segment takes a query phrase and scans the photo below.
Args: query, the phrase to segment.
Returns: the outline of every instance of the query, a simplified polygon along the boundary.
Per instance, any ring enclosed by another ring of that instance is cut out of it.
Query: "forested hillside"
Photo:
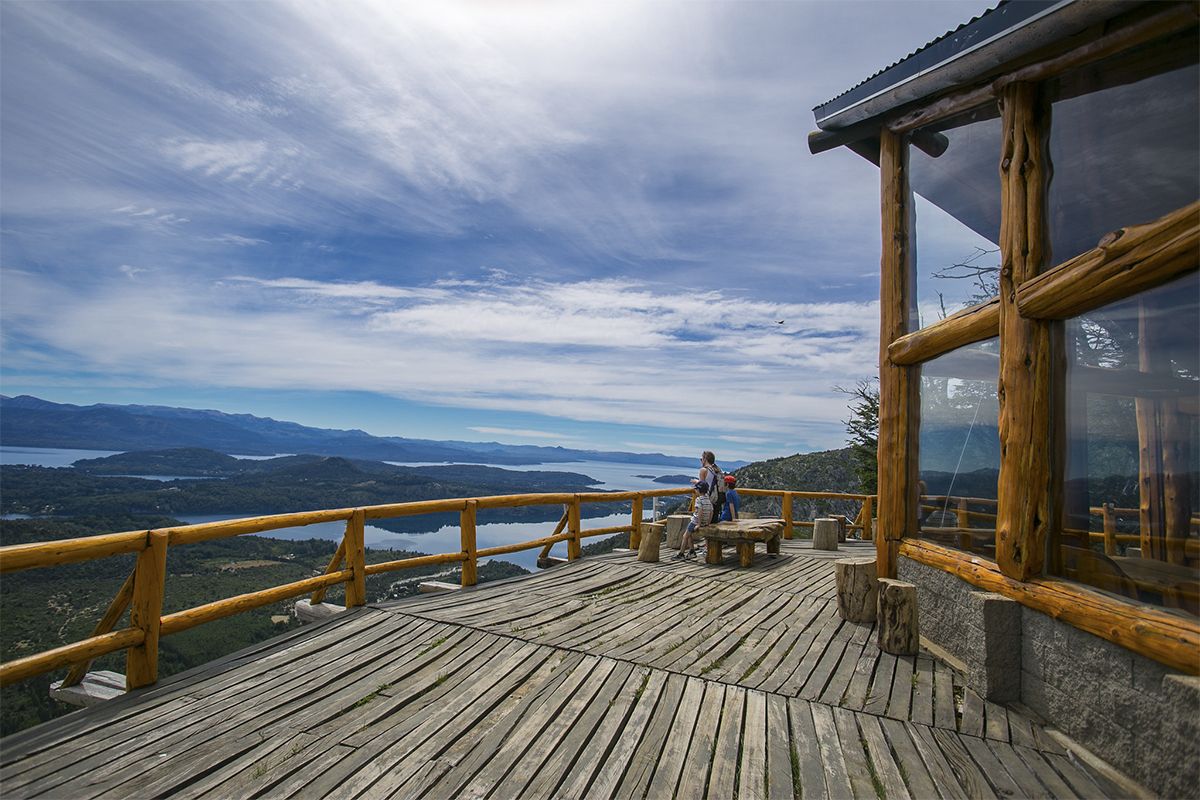
[[[850,447],[795,455],[753,463],[734,471],[739,488],[753,488],[850,493],[857,493],[861,491]],[[810,519],[828,513],[856,515],[859,507],[858,502],[797,499],[793,502],[793,515],[795,519]],[[781,501],[777,498],[747,497],[743,498],[743,510],[766,516],[778,516],[781,512]]]

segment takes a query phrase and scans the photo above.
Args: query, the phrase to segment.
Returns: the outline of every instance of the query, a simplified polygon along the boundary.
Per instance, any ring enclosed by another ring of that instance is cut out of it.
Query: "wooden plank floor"
[[[686,562],[638,563],[630,553],[594,557],[521,579],[353,611],[118,699],[0,741],[0,789],[5,797],[601,798],[739,798],[1118,797],[1123,793],[1044,732],[1036,720],[978,698],[953,669],[926,655],[901,659],[878,652],[872,626],[842,623],[832,598],[834,554],[817,553],[787,541],[777,560],[758,554],[752,569],[738,569],[733,554],[721,565]]]

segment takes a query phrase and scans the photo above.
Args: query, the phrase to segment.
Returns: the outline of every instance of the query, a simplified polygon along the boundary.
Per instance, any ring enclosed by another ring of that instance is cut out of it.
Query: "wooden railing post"
[[[782,501],[782,515],[784,523],[784,538],[791,540],[794,536],[793,505],[793,496],[791,492],[784,491]]]
[[[631,531],[629,537],[629,548],[635,550],[640,547],[641,537],[641,528],[643,512],[643,504],[644,500],[642,495],[638,493],[633,501],[631,517]]]
[[[138,555],[134,576],[130,618],[131,628],[139,629],[146,634],[141,645],[127,649],[126,670],[127,691],[153,684],[157,681],[158,646],[161,624],[163,598],[165,585],[166,559],[169,536],[166,532],[151,530],[147,536],[147,545]]]
[[[460,512],[460,529],[461,549],[464,555],[461,570],[461,585],[465,587],[477,585],[477,543],[476,538],[477,500],[467,500],[465,508]]]
[[[346,582],[345,601],[347,608],[366,605],[365,572],[365,547],[364,543],[365,513],[362,508],[354,510],[347,523],[344,537],[347,567],[352,571],[352,577]]]
[[[863,501],[862,513],[863,519],[861,535],[864,540],[873,540],[874,536],[873,526],[874,506],[874,500],[873,496],[868,496]]]
[[[1118,554],[1116,519],[1112,502],[1105,502],[1102,507],[1104,542],[1104,547],[1106,555],[1114,555]]]
[[[346,546],[345,535],[339,543],[339,544],[326,569],[325,573],[328,574],[340,571],[342,562],[344,558],[346,550]],[[310,599],[310,605],[317,605],[323,603],[328,588],[324,586],[313,592]]]
[[[136,569],[127,578],[111,602],[105,614],[92,633],[93,637],[111,632],[113,628],[128,607],[133,596],[134,579],[136,574]],[[75,664],[69,672],[62,684],[62,688],[78,685],[86,675],[92,662],[88,660]]]
[[[959,530],[959,542],[961,549],[968,551],[972,550],[973,546],[973,540],[969,530],[971,528],[968,501],[966,497],[960,497],[957,502],[957,506],[955,514],[956,522],[956,526]]]
[[[568,560],[576,560],[582,556],[581,543],[581,512],[579,495],[575,495],[570,504],[569,513],[568,531],[571,537],[567,542],[568,546]]]

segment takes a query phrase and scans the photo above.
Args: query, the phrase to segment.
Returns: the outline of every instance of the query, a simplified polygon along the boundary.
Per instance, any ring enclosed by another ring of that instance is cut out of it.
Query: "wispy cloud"
[[[231,284],[186,286],[164,280],[114,283],[92,293],[66,292],[33,273],[12,276],[6,285],[3,310],[8,330],[45,343],[89,373],[140,374],[162,382],[201,382],[234,388],[324,388],[374,391],[421,402],[469,408],[527,412],[572,420],[615,423],[684,431],[708,428],[706,421],[719,419],[724,435],[770,438],[783,447],[815,439],[830,443],[845,401],[813,376],[835,374],[843,382],[872,373],[877,312],[874,302],[834,304],[782,304],[741,300],[727,308],[702,298],[657,293],[650,285],[604,281],[556,284],[515,280],[487,286],[487,302],[479,302],[477,287],[407,289],[294,280],[256,281],[253,292],[230,292]],[[333,303],[299,302],[299,295],[313,293],[340,296],[368,293],[383,305],[364,313]],[[58,326],[36,311],[52,298],[71,326]],[[612,335],[604,342],[597,327],[574,330],[568,324],[591,316],[604,321]],[[559,325],[527,326],[527,317],[562,314]],[[760,322],[782,314],[804,323],[788,329]],[[19,356],[9,366],[22,369]],[[487,306],[491,314],[473,316]]]
[[[470,426],[469,430],[488,435],[508,437],[544,439],[559,441],[566,441],[575,437],[563,433],[530,429],[519,429],[500,427],[476,426]]]
[[[269,244],[267,240],[230,233],[226,233],[213,237],[206,237],[206,241],[210,241],[242,247],[250,247]]]

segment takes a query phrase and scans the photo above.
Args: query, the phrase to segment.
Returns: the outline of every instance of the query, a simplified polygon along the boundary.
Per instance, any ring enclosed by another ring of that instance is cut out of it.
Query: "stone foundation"
[[[1158,663],[1001,596],[985,592],[945,572],[902,557],[898,561],[898,578],[918,585],[920,634],[966,664],[969,684],[982,695],[1004,702],[1018,701],[1124,773],[1163,797],[1200,798],[1200,678],[1175,674]]]

